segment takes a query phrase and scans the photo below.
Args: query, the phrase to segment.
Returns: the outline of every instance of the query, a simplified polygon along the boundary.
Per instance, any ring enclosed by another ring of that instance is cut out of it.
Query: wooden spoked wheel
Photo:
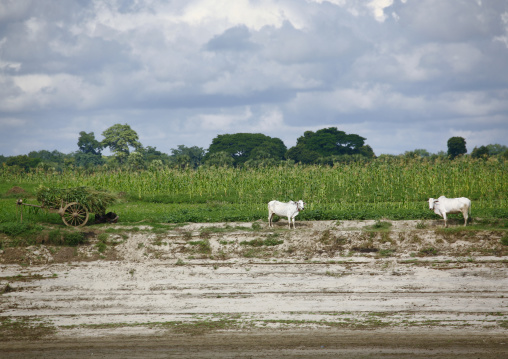
[[[68,204],[64,208],[62,218],[64,222],[67,226],[71,226],[78,227],[83,226],[87,223],[89,216],[88,210],[81,204],[77,202],[73,202]]]

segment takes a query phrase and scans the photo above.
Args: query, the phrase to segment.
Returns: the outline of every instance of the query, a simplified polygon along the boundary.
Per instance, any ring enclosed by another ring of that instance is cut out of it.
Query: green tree
[[[99,166],[104,164],[104,160],[101,153],[102,149],[102,145],[99,141],[95,139],[95,136],[93,132],[87,133],[81,130],[78,140],[78,150],[75,154],[75,166],[89,168],[93,166]]]
[[[491,156],[494,156],[499,155],[508,150],[508,147],[503,145],[497,144],[490,144],[486,146],[489,152],[490,157]]]
[[[97,155],[101,156],[102,147],[101,143],[95,139],[94,132],[87,133],[83,131],[79,132],[78,144],[79,152],[87,154]]]
[[[360,136],[356,134],[347,134],[343,131],[339,131],[336,127],[332,127],[319,130],[315,132],[311,131],[304,132],[304,135],[298,138],[296,146],[292,148],[287,152],[286,157],[302,163],[311,163],[316,162],[318,158],[334,156],[351,155],[359,154],[369,158],[375,157],[371,147],[365,144],[366,138]]]
[[[224,167],[229,167],[234,165],[234,160],[232,156],[228,153],[224,151],[219,151],[221,152],[208,153],[205,160],[205,165],[209,166]]]
[[[5,163],[8,166],[17,167],[27,172],[32,168],[35,168],[41,162],[41,158],[32,158],[26,155],[20,155],[16,156],[8,157]]]
[[[314,163],[320,158],[320,154],[316,151],[310,150],[301,145],[297,145],[289,149],[286,153],[286,157],[287,159],[306,164]]]
[[[101,144],[104,148],[108,146],[114,154],[117,160],[121,164],[126,163],[127,160],[130,153],[130,148],[134,148],[135,151],[142,151],[142,146],[139,140],[138,134],[128,125],[115,124],[103,132],[102,134],[104,138]]]
[[[448,156],[452,159],[454,159],[459,156],[467,153],[466,144],[466,140],[462,137],[452,137],[448,140],[447,144],[448,148]]]
[[[278,160],[283,160],[287,149],[283,142],[278,138],[272,138],[262,134],[238,133],[236,134],[229,134],[219,135],[213,139],[211,144],[205,157],[205,161],[208,161],[213,154],[220,152],[224,152],[230,156],[233,160],[234,166],[240,166],[250,159],[255,159],[259,156],[259,152],[256,150],[262,149],[265,156]]]
[[[28,157],[32,158],[36,158],[48,163],[61,164],[62,164],[66,155],[63,153],[56,150],[50,151],[52,152],[45,150],[41,150],[39,151],[33,151],[29,152]]]
[[[427,150],[423,149],[416,149],[412,151],[407,151],[404,153],[404,157],[409,158],[426,158],[430,157],[430,153]]]
[[[479,148],[475,147],[471,153],[471,157],[476,158],[482,158],[487,159],[489,156],[489,149],[485,146],[480,146]]]
[[[165,153],[162,152],[157,150],[156,147],[148,146],[144,148],[142,152],[147,163],[151,163],[156,160],[160,161],[164,164],[169,162],[170,156]]]
[[[129,153],[127,160],[127,164],[130,169],[135,170],[142,170],[146,168],[144,157],[142,153],[137,151],[136,151]]]
[[[195,169],[202,164],[205,154],[205,149],[195,146],[191,147],[187,147],[183,145],[178,145],[176,149],[171,149],[171,154],[172,152],[171,158],[171,162],[181,167],[188,166]]]

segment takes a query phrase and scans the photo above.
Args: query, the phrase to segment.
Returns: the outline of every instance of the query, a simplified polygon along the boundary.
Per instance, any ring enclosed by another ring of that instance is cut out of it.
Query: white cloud
[[[384,14],[384,9],[391,6],[393,4],[393,0],[374,0],[369,3],[368,2],[368,7],[371,8],[371,9],[376,20],[380,22],[384,22],[385,21],[387,17],[385,13]]]
[[[249,119],[252,117],[252,113],[249,107],[231,112],[227,111],[222,111],[219,113],[200,114],[190,118],[189,128],[201,128],[208,131],[225,131],[225,133],[234,128],[247,124]]]

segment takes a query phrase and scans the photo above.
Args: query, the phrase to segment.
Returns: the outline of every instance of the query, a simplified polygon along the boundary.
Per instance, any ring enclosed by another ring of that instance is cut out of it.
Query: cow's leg
[[[272,227],[272,221],[273,213],[271,212],[269,212],[268,219],[269,223],[269,227]]]
[[[468,225],[467,224],[468,216],[468,209],[466,206],[462,211],[464,218],[464,226]]]
[[[288,228],[291,229],[291,218],[292,217],[288,216]]]
[[[443,216],[445,224],[445,229],[447,226],[447,221],[446,212],[443,212]]]

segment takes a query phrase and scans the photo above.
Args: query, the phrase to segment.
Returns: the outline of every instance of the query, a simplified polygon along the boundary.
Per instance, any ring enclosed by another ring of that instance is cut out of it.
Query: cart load
[[[89,217],[89,213],[95,213],[95,215],[101,217],[105,216],[106,208],[111,205],[116,201],[116,197],[112,194],[106,191],[93,189],[88,187],[60,188],[56,188],[41,186],[38,190],[36,196],[41,205],[24,204],[21,199],[17,201],[18,206],[23,205],[45,209],[51,212],[56,212],[61,216],[64,223],[69,226],[84,226],[87,222]]]

